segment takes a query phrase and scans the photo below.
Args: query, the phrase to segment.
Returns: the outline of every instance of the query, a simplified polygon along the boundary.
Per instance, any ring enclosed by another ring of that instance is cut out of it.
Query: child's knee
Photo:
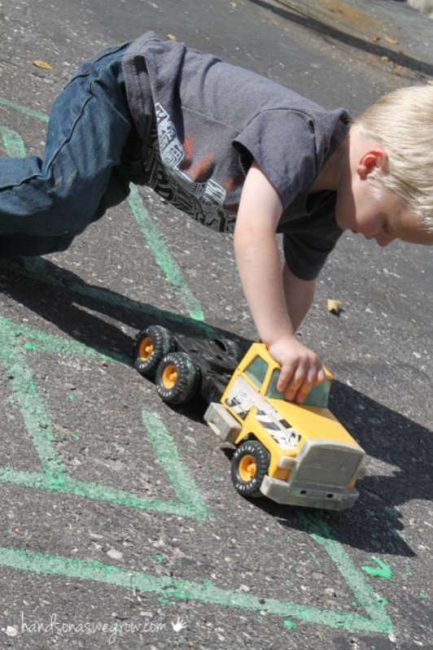
[[[41,177],[35,181],[31,198],[28,225],[29,229],[37,236],[48,236],[57,237],[66,235],[73,236],[82,232],[93,219],[98,208],[99,198],[89,187],[81,183],[75,171],[65,177]]]

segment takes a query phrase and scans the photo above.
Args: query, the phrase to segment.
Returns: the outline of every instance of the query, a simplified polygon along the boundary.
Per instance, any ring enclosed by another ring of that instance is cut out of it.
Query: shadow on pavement
[[[349,546],[371,552],[414,557],[414,552],[404,539],[404,528],[398,506],[414,500],[433,500],[433,484],[431,480],[431,469],[433,461],[433,437],[431,431],[335,380],[330,401],[330,410],[355,437],[367,453],[367,476],[358,483],[360,498],[352,509],[338,513],[300,509],[293,509],[260,499],[258,505],[280,520],[283,526],[317,533],[324,537],[329,537]]]
[[[255,504],[280,520],[283,526],[317,533],[353,547],[372,552],[411,556],[416,554],[405,541],[398,506],[413,500],[433,500],[433,484],[431,480],[431,468],[433,464],[433,437],[431,431],[335,380],[330,402],[330,409],[360,443],[368,454],[369,475],[359,482],[360,498],[351,510],[335,513],[283,506],[265,499],[256,499]],[[31,260],[0,263],[0,289],[76,340],[105,354],[132,366],[132,349],[133,337],[122,331],[121,323],[138,330],[154,321],[178,331],[200,337],[206,337],[216,333],[245,343],[246,341],[228,331],[215,329],[188,318],[131,300],[107,289],[89,286],[78,276],[48,260],[36,258]],[[183,408],[182,413],[194,420],[201,420],[202,414],[194,403],[190,409]]]
[[[150,304],[142,303],[100,286],[89,285],[77,275],[44,258],[23,258],[19,259],[0,261],[0,291],[4,291],[15,300],[53,324],[68,336],[87,346],[116,360],[132,366],[132,349],[136,333],[151,324],[158,323],[176,332],[198,338],[207,338],[217,336],[229,338],[243,346],[248,345],[246,340],[229,331],[212,327],[206,323],[172,312],[160,309]],[[136,332],[127,332],[127,327]]]
[[[418,73],[429,76],[433,76],[433,65],[410,56],[401,51],[396,51],[377,43],[371,42],[339,29],[331,24],[325,23],[312,16],[300,7],[292,7],[288,5],[282,0],[277,0],[279,7],[264,0],[249,0],[254,4],[271,12],[276,15],[324,36],[329,37],[346,45],[379,57],[385,57],[398,65]]]

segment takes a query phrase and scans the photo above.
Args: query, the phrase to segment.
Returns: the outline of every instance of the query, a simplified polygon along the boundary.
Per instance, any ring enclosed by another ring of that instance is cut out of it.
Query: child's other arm
[[[322,365],[318,356],[299,342],[295,337],[296,328],[308,309],[303,297],[294,294],[306,283],[299,281],[285,269],[284,284],[280,255],[275,233],[282,211],[282,206],[277,192],[257,165],[253,164],[248,173],[244,184],[235,227],[234,242],[237,263],[244,291],[261,340],[267,345],[271,354],[281,364],[281,372],[277,387],[289,400],[295,398],[298,403],[302,401],[314,385],[325,380]]]

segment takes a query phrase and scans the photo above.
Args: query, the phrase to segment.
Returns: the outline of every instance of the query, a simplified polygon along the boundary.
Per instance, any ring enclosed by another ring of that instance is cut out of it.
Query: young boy
[[[234,233],[235,254],[243,286],[259,335],[281,366],[278,388],[289,399],[303,400],[313,385],[325,380],[320,358],[295,338],[296,331],[311,305],[317,274],[345,228],[385,246],[395,239],[424,244],[433,244],[433,87],[414,87],[395,92],[374,105],[353,125],[344,110],[328,111],[285,88],[262,77],[175,42],[163,40],[150,31],[129,45],[109,51],[83,66],[65,88],[52,109],[44,158],[6,159],[0,160],[0,255],[38,255],[66,249],[77,234],[127,196],[130,181],[149,185],[167,200],[207,226]],[[282,270],[276,234],[282,232],[285,262]]]

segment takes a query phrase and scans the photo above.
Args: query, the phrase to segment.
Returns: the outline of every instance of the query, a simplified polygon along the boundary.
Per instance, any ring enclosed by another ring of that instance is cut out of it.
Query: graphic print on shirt
[[[155,103],[156,131],[151,135],[146,169],[149,185],[163,198],[205,225],[221,232],[233,232],[235,216],[227,212],[223,206],[227,192],[222,186],[212,179],[204,181],[195,181],[186,173],[182,169],[182,164],[185,160],[185,152],[181,142],[178,137],[175,126],[168,113],[160,103]],[[203,170],[203,165],[199,166],[201,161],[193,166]]]

